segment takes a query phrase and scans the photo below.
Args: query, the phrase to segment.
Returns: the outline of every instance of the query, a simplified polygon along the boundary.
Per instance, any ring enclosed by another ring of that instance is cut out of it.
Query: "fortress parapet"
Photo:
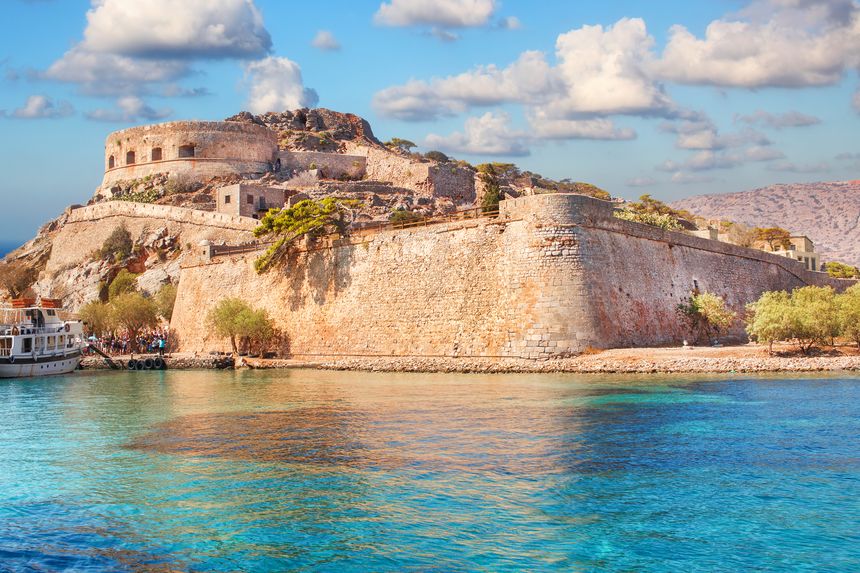
[[[267,128],[255,124],[231,122],[179,121],[131,128],[110,133],[105,142],[105,171],[102,188],[107,189],[119,181],[137,179],[160,173],[171,175],[186,175],[196,180],[204,180],[214,177],[234,174],[243,175],[263,173],[271,169],[274,161],[277,157],[277,139],[275,133]]]

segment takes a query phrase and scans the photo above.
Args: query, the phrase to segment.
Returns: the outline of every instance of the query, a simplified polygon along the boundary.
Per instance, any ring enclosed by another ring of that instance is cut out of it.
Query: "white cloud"
[[[484,26],[492,15],[496,7],[494,0],[391,0],[387,3],[383,2],[374,16],[374,22],[381,25],[401,27],[416,26],[433,26],[443,28],[472,27]]]
[[[835,84],[841,79],[845,71],[860,64],[860,12],[852,1],[841,0],[826,2],[807,0],[755,0],[744,12],[711,22],[707,27],[704,38],[698,38],[683,26],[677,25],[671,28],[668,42],[660,59],[653,68],[658,77],[678,83],[746,88],[819,86]]]
[[[474,107],[495,105],[509,102],[536,103],[544,99],[552,87],[551,68],[540,51],[526,51],[516,61],[504,69],[492,65],[479,67],[469,72],[443,78],[435,78],[429,81],[413,80],[403,85],[387,88],[375,94],[373,102],[375,108],[383,115],[409,121],[433,120],[443,116],[454,116],[465,112]]]
[[[644,20],[624,18],[605,29],[601,26],[584,26],[559,36],[556,43],[556,55],[559,63],[555,69],[564,87],[548,106],[553,116],[564,117],[586,114],[600,115],[619,114],[642,115],[672,115],[675,111],[675,106],[659,84],[652,79],[649,72],[652,59],[653,39],[647,32]]]
[[[770,161],[778,159],[783,159],[786,155],[782,152],[769,146],[753,146],[744,150],[744,158],[748,161],[761,162]]]
[[[748,145],[766,146],[772,143],[764,134],[748,127],[740,131],[724,134],[720,134],[718,129],[708,117],[700,113],[694,119],[663,123],[660,127],[661,131],[677,134],[676,147],[680,149],[695,150],[718,150],[741,147]]]
[[[256,113],[264,113],[268,111],[281,111],[291,109],[316,106],[318,102],[318,96],[315,90],[304,87],[300,65],[286,58],[270,56],[260,60],[245,64],[246,78],[250,85],[247,106],[250,111]]]
[[[331,32],[327,30],[319,30],[310,44],[321,51],[336,51],[340,50],[342,46]]]
[[[427,146],[449,152],[482,155],[511,156],[525,156],[529,154],[528,148],[525,143],[529,137],[526,133],[512,130],[510,126],[510,117],[504,113],[495,114],[488,112],[479,117],[471,117],[466,120],[463,132],[456,132],[446,136],[431,134],[426,137],[425,142]]]
[[[91,52],[77,46],[71,49],[59,60],[55,62],[44,72],[43,76],[49,79],[65,82],[80,84],[84,92],[93,95],[115,95],[141,92],[145,84],[171,82],[187,75],[191,70],[186,62],[174,60],[156,60],[142,59],[105,53]]]
[[[631,140],[637,137],[635,130],[628,128],[619,128],[610,120],[606,118],[576,119],[558,119],[547,116],[538,108],[527,114],[533,137],[540,139],[555,140],[587,139],[598,140]]]
[[[648,35],[643,20],[623,18],[612,27],[586,26],[558,36],[556,44],[556,66],[551,65],[543,53],[536,51],[523,52],[516,61],[503,68],[493,65],[481,66],[461,74],[428,80],[413,80],[399,86],[393,86],[380,91],[374,96],[374,107],[382,115],[409,121],[431,120],[443,116],[455,116],[476,107],[515,103],[525,106],[528,115],[552,121],[577,121],[619,114],[650,116],[679,117],[688,114],[675,105],[660,85],[649,77],[648,72],[652,58],[653,39]],[[624,136],[615,138],[630,138],[628,131]]]
[[[115,109],[100,108],[92,111],[85,114],[88,119],[99,121],[116,122],[133,122],[141,119],[150,121],[163,119],[172,115],[172,110],[168,109],[157,110],[151,107],[138,97],[134,96],[125,96],[117,100]]]
[[[631,179],[626,182],[626,185],[630,187],[645,187],[652,186],[657,184],[656,180],[650,177],[637,177]]]
[[[788,161],[782,161],[768,165],[768,170],[780,172],[803,173],[820,173],[829,172],[831,168],[829,164],[825,162],[823,162],[812,164],[799,164]]]
[[[271,49],[271,38],[264,26],[262,16],[251,0],[147,0],[143,2],[129,2],[125,0],[94,0],[93,7],[87,13],[87,25],[82,46],[89,51],[139,57],[172,59],[257,57],[266,54]]]
[[[762,110],[758,110],[751,115],[737,115],[735,120],[752,125],[760,125],[778,130],[791,127],[802,127],[820,124],[821,120],[816,117],[795,111],[791,111],[780,114],[773,114]]]
[[[170,0],[148,0],[144,2],[127,2],[123,0],[92,0],[92,7],[87,14],[88,23],[82,41],[71,48],[41,75],[46,79],[79,84],[84,93],[95,95],[139,95],[148,91],[148,86],[173,82],[192,73],[189,61],[203,59],[243,58],[260,56],[268,52],[272,42],[263,24],[262,17],[252,0],[185,0],[175,3]]]
[[[23,119],[33,119],[60,118],[69,116],[74,113],[74,108],[68,101],[60,101],[54,102],[52,98],[44,95],[30,95],[23,106],[13,111],[11,115],[13,117]]]

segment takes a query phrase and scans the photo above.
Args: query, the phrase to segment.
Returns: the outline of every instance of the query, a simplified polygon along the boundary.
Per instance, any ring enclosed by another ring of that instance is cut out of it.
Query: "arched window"
[[[115,159],[113,155],[110,155],[108,159],[108,169],[113,169],[115,166]]]
[[[179,158],[190,158],[195,157],[195,145],[183,145],[179,147]]]
[[[130,165],[135,163],[135,152],[133,151],[129,151],[126,155],[126,165]]]
[[[156,147],[152,149],[151,154],[151,161],[158,161],[162,160],[162,148],[158,147]]]

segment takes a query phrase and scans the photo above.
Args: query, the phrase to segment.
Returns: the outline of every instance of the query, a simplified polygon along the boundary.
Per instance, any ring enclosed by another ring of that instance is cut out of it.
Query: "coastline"
[[[264,359],[241,357],[235,362],[229,357],[212,355],[200,356],[173,354],[167,358],[168,369],[294,369],[298,368],[332,370],[386,372],[501,373],[599,373],[637,374],[728,373],[759,373],[860,371],[860,355],[829,355],[807,356],[797,355],[769,356],[763,346],[751,345],[717,348],[710,347],[613,349],[574,357],[539,361],[513,358],[449,357],[323,357],[312,359]],[[98,357],[89,356],[82,361],[82,369],[106,369],[107,365]],[[117,357],[124,365],[128,357]]]

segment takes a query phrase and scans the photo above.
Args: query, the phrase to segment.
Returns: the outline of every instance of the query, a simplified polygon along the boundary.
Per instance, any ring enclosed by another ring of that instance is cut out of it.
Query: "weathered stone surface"
[[[300,253],[282,269],[262,276],[253,273],[253,255],[221,259],[183,269],[173,323],[183,351],[226,350],[226,342],[209,333],[204,323],[208,311],[224,297],[239,297],[267,310],[289,337],[291,352],[297,356],[473,356],[545,359],[578,353],[588,347],[639,346],[679,343],[684,335],[677,320],[676,306],[698,284],[701,289],[725,296],[729,305],[738,310],[764,292],[812,284],[846,284],[806,270],[799,263],[786,258],[613,218],[611,204],[580,195],[534,195],[504,202],[501,217],[435,225],[402,231],[387,231],[322,246]]]

